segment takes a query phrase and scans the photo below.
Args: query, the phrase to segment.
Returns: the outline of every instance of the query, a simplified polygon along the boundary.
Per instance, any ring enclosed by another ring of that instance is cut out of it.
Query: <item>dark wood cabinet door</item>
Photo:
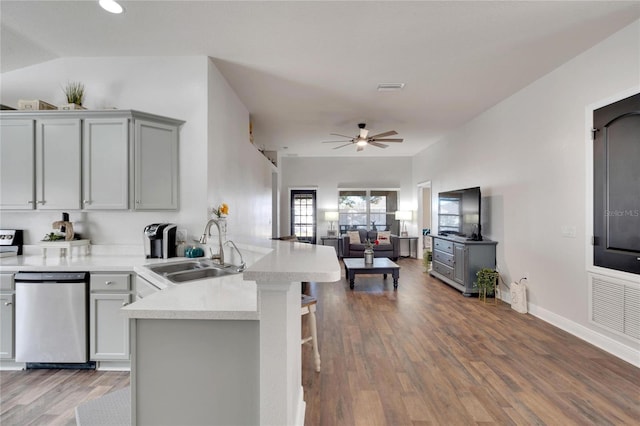
[[[617,270],[640,274],[640,93],[594,111],[594,265]]]

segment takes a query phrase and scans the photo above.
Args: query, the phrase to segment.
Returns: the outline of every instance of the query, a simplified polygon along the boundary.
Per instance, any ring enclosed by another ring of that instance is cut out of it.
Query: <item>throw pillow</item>
[[[389,231],[378,231],[377,238],[379,245],[391,244],[391,232]]]
[[[347,231],[347,235],[348,235],[350,240],[349,241],[350,244],[361,244],[359,233],[358,231]]]

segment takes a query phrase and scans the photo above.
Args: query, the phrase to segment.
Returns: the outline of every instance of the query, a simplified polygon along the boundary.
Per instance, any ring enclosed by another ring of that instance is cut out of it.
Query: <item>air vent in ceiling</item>
[[[405,85],[404,83],[382,83],[378,84],[377,89],[379,91],[399,91],[403,89]]]

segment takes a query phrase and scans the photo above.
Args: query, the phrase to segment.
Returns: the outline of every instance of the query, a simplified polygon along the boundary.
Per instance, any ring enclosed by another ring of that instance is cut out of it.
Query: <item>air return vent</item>
[[[631,338],[640,342],[640,284],[610,277],[594,274],[589,274],[589,287],[591,299],[590,310],[590,321],[614,332]]]
[[[399,91],[403,89],[405,85],[404,83],[382,83],[378,84],[377,89],[379,91]]]

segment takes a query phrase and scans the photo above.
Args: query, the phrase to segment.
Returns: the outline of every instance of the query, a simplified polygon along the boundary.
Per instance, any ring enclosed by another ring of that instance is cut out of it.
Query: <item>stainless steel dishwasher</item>
[[[88,294],[89,272],[18,272],[15,276],[16,292],[15,311],[16,333],[15,338],[17,362],[27,362],[27,368],[58,368],[64,365],[46,365],[50,364],[70,364],[74,363],[87,364],[88,360]]]

